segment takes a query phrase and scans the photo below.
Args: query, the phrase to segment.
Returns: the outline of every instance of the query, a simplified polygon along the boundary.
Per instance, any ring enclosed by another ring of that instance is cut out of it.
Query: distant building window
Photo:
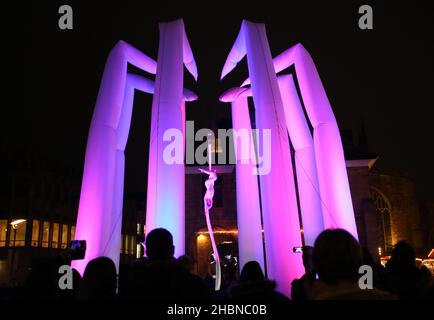
[[[134,255],[135,245],[135,236],[130,235],[129,238],[130,236],[130,243],[129,250],[129,254]]]
[[[120,248],[121,254],[125,254],[126,252],[125,253],[126,249],[125,250],[126,245],[125,247],[126,241],[126,235],[122,234],[121,239],[121,250]]]
[[[139,244],[137,244],[136,247],[136,259],[138,259],[142,257],[142,246]]]
[[[391,218],[392,210],[390,203],[382,193],[376,189],[371,188],[371,196],[375,206],[377,215],[377,219],[379,235],[379,244],[384,254],[388,253],[392,250],[393,246],[392,237]]]
[[[0,220],[0,247],[5,247],[6,245],[6,241],[7,231],[8,227],[7,220]]]
[[[50,227],[50,223],[46,221],[43,222],[42,239],[42,247],[47,248],[49,247],[49,239]]]
[[[75,240],[75,232],[76,228],[77,227],[73,226],[72,225],[71,230],[70,240]]]
[[[211,152],[218,153],[222,153],[223,151],[222,146],[222,142],[220,138],[218,138],[213,141],[211,140],[213,142],[211,146]]]
[[[68,244],[68,225],[62,225],[61,243],[61,247],[62,249],[66,249]]]
[[[39,238],[40,228],[40,224],[39,220],[33,220],[32,231],[32,233],[31,246],[35,247],[39,246]]]
[[[51,245],[52,248],[59,248],[59,231],[60,231],[59,227],[59,223],[54,223],[53,226],[52,238]]]

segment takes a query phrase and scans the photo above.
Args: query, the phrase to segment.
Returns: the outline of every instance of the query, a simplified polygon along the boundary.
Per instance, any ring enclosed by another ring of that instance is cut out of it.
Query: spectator
[[[372,267],[373,273],[373,284],[375,288],[379,289],[384,291],[391,292],[391,287],[390,278],[386,270],[381,263],[375,262],[370,252],[364,247],[362,249],[362,259],[363,265],[368,265]]]
[[[362,256],[361,249],[357,241],[351,234],[344,230],[340,229],[330,229],[322,232],[315,241],[312,258],[314,269],[318,273],[319,281],[315,282],[312,292],[313,299],[320,300],[375,300],[392,299],[391,295],[383,291],[376,289],[369,289],[363,290],[358,286],[359,272],[359,268],[362,264]]]
[[[237,278],[237,269],[236,265],[232,264],[228,264],[222,268],[222,276],[221,287],[220,291],[217,296],[220,300],[228,299],[230,297],[231,291],[238,283]]]
[[[106,257],[100,257],[90,261],[87,265],[83,276],[82,283],[79,293],[79,300],[112,300],[116,298],[117,277],[115,264],[112,260]]]
[[[231,296],[236,301],[240,301],[283,302],[288,302],[289,300],[286,296],[276,291],[276,283],[265,278],[264,274],[258,262],[256,261],[249,261],[244,266],[241,272],[239,284],[231,290]]]
[[[314,281],[315,281],[315,273],[312,266],[312,253],[313,247],[309,246],[304,246],[302,255],[303,265],[305,270],[305,274],[299,279],[294,280],[291,285],[291,296],[292,300],[297,301],[305,301],[309,299]]]
[[[194,273],[194,268],[195,262],[193,258],[191,256],[187,255],[183,255],[179,257],[178,257],[177,261],[179,265],[185,268],[188,272],[193,273]]]
[[[132,269],[131,276],[125,298],[154,300],[167,301],[205,301],[210,299],[210,292],[201,278],[187,271],[184,267],[179,265],[173,256],[174,252],[173,239],[169,231],[159,228],[151,231],[146,238],[146,252],[148,259],[135,264]]]
[[[427,292],[431,282],[431,274],[427,268],[419,269],[416,265],[416,260],[415,251],[407,241],[399,241],[395,246],[392,252],[391,258],[386,265],[386,269],[391,278],[392,286],[392,292],[398,295],[402,299],[409,299],[420,298]]]

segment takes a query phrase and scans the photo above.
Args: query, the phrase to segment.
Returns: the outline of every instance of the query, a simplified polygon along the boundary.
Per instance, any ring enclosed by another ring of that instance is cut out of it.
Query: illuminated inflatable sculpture
[[[301,255],[291,249],[302,246],[301,225],[306,245],[312,245],[318,234],[326,228],[344,228],[358,238],[340,134],[331,107],[312,59],[304,47],[298,44],[272,59],[264,25],[243,21],[240,32],[223,68],[222,78],[228,74],[246,54],[250,77],[239,87],[231,89],[220,97],[221,101],[232,103],[233,129],[247,129],[252,146],[254,140],[248,106],[248,97],[254,97],[256,129],[262,131],[269,130],[271,135],[271,148],[270,171],[257,177],[257,168],[236,144],[236,175],[238,240],[240,267],[250,260],[257,260],[270,278],[276,280],[280,292],[290,296],[291,281],[303,274]],[[146,232],[162,226],[173,234],[176,257],[185,253],[185,163],[167,163],[163,158],[166,139],[165,134],[168,130],[179,129],[185,140],[185,102],[196,100],[196,95],[183,87],[183,65],[197,79],[197,69],[182,20],[160,24],[160,39],[157,62],[121,40],[112,50],[106,63],[88,137],[75,238],[88,241],[85,259],[73,261],[72,266],[82,274],[88,261],[99,256],[108,256],[119,268],[125,159],[124,154],[130,127],[135,89],[153,94],[149,154]],[[219,259],[209,217],[212,201],[215,172],[210,169],[203,172],[209,175],[204,202],[206,219],[216,261],[216,289],[220,283]],[[127,72],[128,63],[156,76],[154,81]],[[292,65],[296,73],[289,75],[277,75]],[[184,159],[184,148],[179,158]],[[307,120],[314,129],[312,134]],[[292,143],[294,159],[290,147]]]
[[[249,259],[264,262],[262,244],[260,208],[261,202],[265,245],[266,269],[269,277],[277,281],[277,289],[286,295],[290,294],[291,281],[304,273],[300,254],[293,252],[292,248],[301,246],[302,242],[297,202],[297,190],[299,199],[305,245],[312,245],[318,234],[326,228],[344,228],[358,238],[340,134],[331,107],[312,59],[302,45],[298,44],[272,59],[264,25],[243,21],[240,32],[223,68],[222,78],[228,74],[246,54],[250,77],[238,88],[233,88],[221,96],[220,100],[232,103],[233,126],[235,130],[244,129],[251,130],[247,98],[252,95],[255,108],[256,130],[271,129],[271,169],[268,174],[260,175],[258,180],[252,177],[253,164],[241,161],[243,156],[236,149],[237,161],[236,175],[237,191],[238,240],[241,268]],[[290,66],[294,66],[301,93],[299,98],[294,81],[293,75],[275,75]],[[295,184],[290,145],[290,141],[294,149],[297,188]],[[301,101],[303,101],[307,115],[313,128],[313,138],[304,114]],[[251,88],[245,87],[251,83]]]
[[[197,70],[193,55],[185,33],[183,21],[178,20],[173,22],[160,24],[160,41],[157,62],[121,40],[112,50],[106,63],[90,128],[88,137],[76,229],[75,239],[87,240],[85,259],[73,261],[71,265],[82,274],[87,264],[91,259],[101,256],[106,256],[112,259],[118,269],[119,263],[121,236],[124,172],[125,163],[124,152],[130,127],[134,94],[135,89],[153,94],[149,156],[148,185],[146,228],[147,232],[159,227],[169,230],[173,234],[176,255],[185,254],[185,207],[184,203],[185,193],[185,171],[184,164],[166,164],[163,160],[163,136],[166,129],[175,128],[185,131],[185,101],[191,101],[197,98],[193,93],[183,88],[183,65],[197,80]],[[126,72],[128,63],[156,76],[155,82]]]

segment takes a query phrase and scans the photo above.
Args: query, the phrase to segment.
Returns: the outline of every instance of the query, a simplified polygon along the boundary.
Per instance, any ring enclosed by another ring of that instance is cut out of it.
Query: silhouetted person
[[[203,280],[207,287],[209,291],[213,293],[214,296],[215,294],[215,280],[214,276],[215,272],[215,263],[213,264],[210,263],[210,261],[208,261],[208,268],[207,273],[203,279]]]
[[[240,301],[277,302],[284,303],[290,301],[287,297],[275,290],[276,286],[276,283],[265,278],[264,274],[258,262],[256,261],[249,261],[244,266],[241,272],[240,277],[239,284],[231,290],[231,295],[234,301]]]
[[[229,298],[231,290],[238,284],[237,275],[237,267],[233,264],[229,264],[227,265],[222,267],[222,273],[221,286],[220,291],[216,293],[216,298],[220,300],[224,300]]]
[[[261,281],[265,280],[265,277],[261,268],[258,262],[256,261],[248,261],[244,266],[241,272],[240,277],[240,283],[245,283],[251,281]]]
[[[377,289],[368,289],[362,290],[359,286],[358,281],[361,276],[358,272],[359,268],[362,264],[362,256],[361,249],[357,241],[351,234],[344,230],[340,229],[330,229],[322,232],[317,238],[314,245],[312,260],[315,271],[318,273],[319,280],[315,282],[312,291],[312,295],[313,299],[322,300],[373,300],[392,299],[391,295]]]
[[[185,268],[188,272],[193,273],[194,273],[194,266],[195,262],[193,258],[191,256],[187,255],[183,255],[177,258],[177,263],[181,266]]]
[[[78,297],[81,300],[112,300],[116,298],[116,287],[117,283],[116,268],[114,263],[109,257],[99,257],[92,260],[87,264],[83,277],[81,286]]]
[[[313,284],[315,280],[315,272],[313,271],[312,260],[312,255],[313,247],[309,246],[304,246],[302,254],[303,265],[305,270],[305,274],[299,279],[292,280],[291,289],[291,296],[292,300],[297,301],[305,301],[309,299]]]
[[[362,264],[371,266],[373,273],[373,284],[375,288],[388,292],[392,292],[391,287],[390,277],[385,269],[381,263],[375,262],[371,254],[367,248],[362,247]]]
[[[386,269],[391,278],[393,293],[398,294],[401,299],[406,299],[419,298],[426,293],[430,285],[431,279],[431,275],[428,269],[424,270],[420,269],[416,266],[416,260],[415,251],[407,241],[399,241],[394,247],[391,255],[391,259],[386,263]]]
[[[165,261],[172,260],[175,258],[173,257],[174,251],[173,238],[170,232],[163,228],[158,228],[153,230],[147,235],[146,240],[146,255],[150,261]]]
[[[149,260],[140,262],[133,265],[128,288],[125,298],[154,300],[173,301],[179,302],[186,301],[200,301],[209,300],[210,296],[210,292],[201,278],[191,273],[178,263],[173,256],[174,252],[173,239],[169,231],[161,228],[158,228],[151,231],[146,238],[146,254]]]

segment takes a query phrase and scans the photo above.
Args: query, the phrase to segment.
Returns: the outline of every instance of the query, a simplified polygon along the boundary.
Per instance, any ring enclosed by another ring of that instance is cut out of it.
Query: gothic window
[[[377,219],[379,235],[379,247],[380,245],[382,255],[390,253],[393,247],[392,238],[391,219],[392,209],[390,203],[384,195],[378,190],[374,188],[371,188],[371,196],[375,206],[377,215]]]

